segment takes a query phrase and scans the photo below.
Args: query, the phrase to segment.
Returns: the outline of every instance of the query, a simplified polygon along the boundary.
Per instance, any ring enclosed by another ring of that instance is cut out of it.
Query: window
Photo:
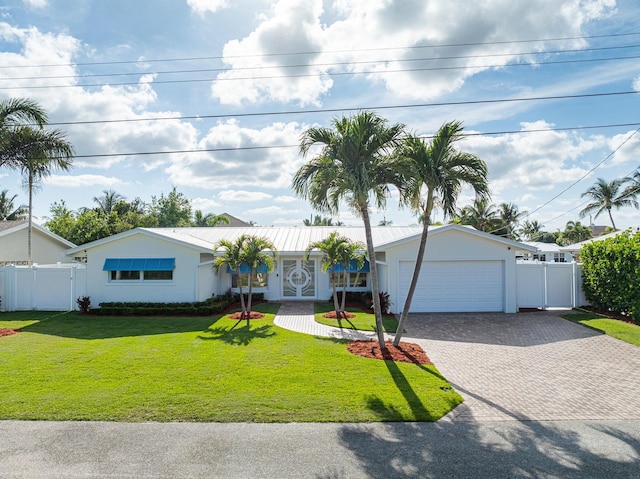
[[[565,255],[564,253],[554,253],[554,262],[559,263],[564,263],[566,262]]]
[[[537,261],[545,262],[546,260],[546,254],[534,254],[533,257],[534,260]]]
[[[136,281],[172,281],[175,264],[175,258],[106,258],[102,271],[108,271],[110,282],[125,281],[131,282]]]

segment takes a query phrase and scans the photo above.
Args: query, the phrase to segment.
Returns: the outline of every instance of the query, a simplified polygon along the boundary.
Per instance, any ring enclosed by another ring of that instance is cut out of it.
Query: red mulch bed
[[[10,328],[0,328],[0,337],[13,335],[18,333],[21,331]]]
[[[617,313],[609,311],[604,311],[591,306],[584,306],[580,308],[594,313],[610,318],[636,325],[640,324],[639,322],[633,320],[627,316]]]
[[[392,341],[385,342],[386,348],[381,352],[378,342],[372,341],[353,341],[347,347],[348,351],[355,355],[362,356],[368,358],[383,360],[390,360],[396,362],[403,362],[417,364],[433,364],[422,348],[418,345],[413,343],[400,342],[397,348],[394,346]]]
[[[355,318],[356,314],[349,312],[344,312],[340,314],[341,319],[346,319]],[[336,319],[337,317],[335,310],[327,313],[323,314],[323,317],[331,319]]]
[[[265,317],[266,316],[262,313],[254,311],[251,311],[250,316],[249,318],[244,317],[243,319],[242,314],[242,312],[237,312],[230,315],[229,316],[230,319],[240,320],[244,320],[248,319],[250,320],[261,319]]]

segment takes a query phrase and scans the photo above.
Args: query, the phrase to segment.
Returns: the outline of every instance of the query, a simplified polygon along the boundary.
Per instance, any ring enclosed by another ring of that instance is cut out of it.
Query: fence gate
[[[582,265],[578,263],[551,263],[522,261],[517,263],[516,267],[517,277],[517,308],[569,308],[588,304],[582,290]]]

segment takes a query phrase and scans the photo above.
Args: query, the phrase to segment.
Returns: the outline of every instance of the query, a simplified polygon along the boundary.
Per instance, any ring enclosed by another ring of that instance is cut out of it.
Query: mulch
[[[20,331],[15,329],[9,328],[0,328],[0,337],[13,335],[19,333]]]
[[[420,345],[413,343],[400,342],[397,347],[393,345],[392,341],[385,342],[385,349],[381,351],[378,342],[372,341],[353,341],[347,347],[348,351],[355,355],[373,359],[384,360],[388,360],[396,362],[404,362],[422,365],[433,364]]]
[[[262,313],[255,311],[251,311],[249,316],[251,316],[248,318],[244,317],[243,319],[242,314],[242,312],[238,312],[231,314],[228,316],[230,319],[239,320],[245,320],[249,319],[250,320],[261,319],[265,317],[266,316]]]
[[[631,319],[631,318],[622,314],[609,311],[604,311],[594,307],[590,306],[582,306],[580,309],[586,310],[609,318],[614,319],[631,324],[640,325],[640,323]]]

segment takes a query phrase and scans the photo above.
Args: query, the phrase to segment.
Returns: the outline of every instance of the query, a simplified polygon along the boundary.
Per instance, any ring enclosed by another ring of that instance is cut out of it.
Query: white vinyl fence
[[[0,310],[6,311],[27,310],[68,311],[77,309],[76,298],[86,295],[86,266],[79,264],[60,264],[53,265],[15,266],[11,265],[0,268]]]
[[[576,263],[554,263],[519,261],[516,266],[517,278],[517,308],[539,308],[543,309],[554,308],[567,308],[583,306],[588,304],[582,289],[582,264]]]

